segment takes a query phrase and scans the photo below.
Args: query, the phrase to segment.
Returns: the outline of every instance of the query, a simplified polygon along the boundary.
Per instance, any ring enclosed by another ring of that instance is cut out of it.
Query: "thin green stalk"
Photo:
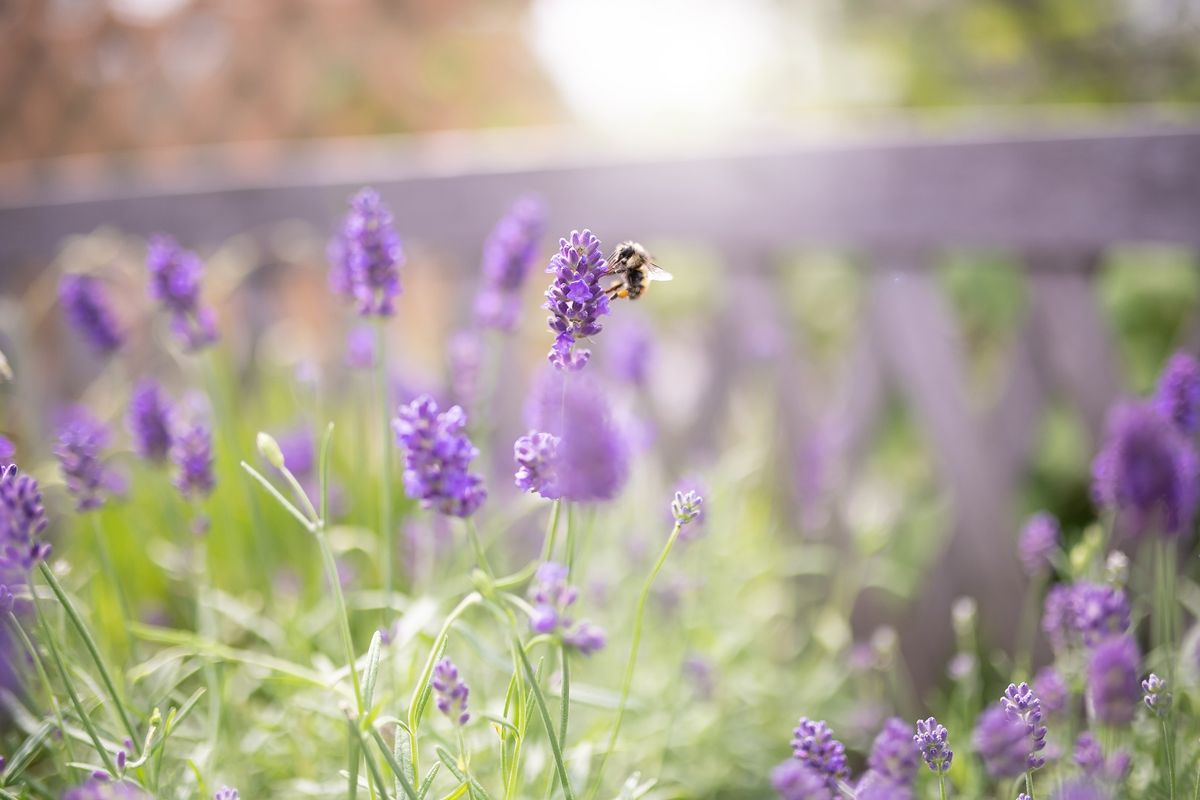
[[[540,561],[545,562],[551,560],[555,548],[560,511],[562,503],[562,499],[556,499],[553,502],[545,539]]]
[[[357,711],[360,717],[364,714],[362,689],[356,666],[356,660],[346,604],[342,590],[335,559],[322,523],[318,523],[314,534],[318,542],[327,579],[334,597],[339,627],[349,671],[352,681]]]
[[[569,577],[573,574],[574,570],[575,552],[575,532],[576,528],[575,519],[575,510],[573,506],[568,503],[567,508],[566,535],[565,540],[565,559]]]
[[[1176,780],[1171,741],[1169,735],[1166,717],[1161,718],[1161,724],[1163,736],[1163,743],[1168,771],[1169,789],[1169,800],[1175,800],[1176,794]]]
[[[553,722],[535,673],[520,641],[514,633],[512,645],[523,665],[549,740],[557,771],[567,800],[574,800],[574,795],[566,769],[559,739],[555,732]]]
[[[1026,770],[1025,775],[1026,790],[1029,800],[1034,800],[1035,796],[1034,791],[1032,777],[1032,770]]]
[[[221,712],[222,708],[219,681],[215,664],[211,659],[205,658],[203,664],[203,675],[208,695],[209,719],[209,746],[206,758],[206,773],[211,771],[215,760],[220,734]],[[196,579],[196,615],[198,632],[203,638],[217,643],[215,619],[207,602],[207,596],[209,589],[209,571],[207,565],[207,547],[202,547],[196,555],[197,574]]]
[[[564,641],[561,646],[561,677],[560,716],[559,739],[561,745],[565,747],[566,738],[568,729],[570,700],[570,681],[569,652],[568,647]]]
[[[130,739],[136,741],[138,737],[131,718],[122,701],[112,677],[104,663],[94,639],[47,563],[44,561],[39,564],[43,577],[63,608],[72,625],[82,640],[120,717],[121,723]]]
[[[939,772],[939,780],[940,800],[946,800],[945,779],[944,773]]]
[[[467,529],[468,537],[478,565],[490,579],[494,582],[495,577],[479,537],[478,530],[473,517],[466,517],[464,521]]]
[[[380,438],[382,449],[382,459],[380,505],[380,524],[383,547],[381,557],[386,606],[384,610],[385,623],[394,588],[393,561],[395,556],[394,533],[392,529],[391,426],[387,370],[386,341],[386,318],[381,316],[377,322],[376,375],[382,427]]]
[[[35,612],[57,671],[68,693],[70,701],[91,739],[99,757],[111,775],[119,774],[111,755],[101,740],[98,732],[82,704],[77,691],[65,665],[61,654],[46,622],[35,594],[34,599]],[[68,737],[64,729],[63,736]]]
[[[57,698],[45,667],[44,661],[18,619],[10,609],[7,615],[9,622],[16,632],[23,645],[30,654],[40,681],[46,690],[67,755],[69,761],[76,761],[71,742]]]
[[[118,577],[107,540],[100,525],[98,516],[94,511],[86,515],[90,517],[103,572],[112,590],[116,595],[122,615],[122,638],[126,638],[129,624],[133,618],[128,600],[122,584]],[[133,642],[129,641],[129,647],[134,647]]]
[[[617,711],[617,716],[607,745],[595,773],[589,798],[594,798],[600,789],[604,768],[616,744],[631,688],[639,648],[645,609],[653,583],[663,566],[680,532],[682,525],[677,521],[651,572],[644,583],[636,606],[630,653],[625,669]]]

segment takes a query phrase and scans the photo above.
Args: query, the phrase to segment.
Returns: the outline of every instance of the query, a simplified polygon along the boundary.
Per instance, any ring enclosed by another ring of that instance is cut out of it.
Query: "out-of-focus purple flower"
[[[913,791],[911,786],[897,783],[892,781],[885,776],[873,770],[868,770],[860,779],[855,788],[855,800],[913,800]]]
[[[224,786],[213,795],[213,800],[240,800],[240,795],[237,789],[225,786]]]
[[[13,463],[13,457],[15,456],[16,448],[12,441],[0,434],[0,469],[4,468]]]
[[[608,297],[600,283],[608,268],[599,240],[588,230],[571,232],[570,239],[560,239],[559,252],[553,256],[546,271],[556,276],[545,294],[546,300],[544,307],[552,313],[548,320],[549,329],[557,336],[549,355],[550,362],[559,370],[574,371],[582,369],[590,359],[590,351],[575,348],[579,341],[598,334],[603,328],[599,318],[610,313]]]
[[[157,235],[149,240],[146,264],[150,274],[149,295],[170,313],[172,330],[188,351],[199,350],[217,341],[216,319],[212,309],[202,304],[200,296],[200,283],[204,266],[197,254],[182,248],[171,236]]]
[[[1032,684],[1034,693],[1040,698],[1043,710],[1048,714],[1057,714],[1065,711],[1069,697],[1069,690],[1057,669],[1052,666],[1043,667],[1036,675]]]
[[[1138,673],[1140,655],[1136,644],[1130,636],[1112,636],[1096,646],[1092,651],[1087,670],[1087,696],[1089,712],[1093,719],[1104,724],[1123,725],[1132,721],[1136,707],[1141,697]]]
[[[846,779],[849,775],[844,745],[834,737],[833,732],[824,721],[814,721],[802,716],[796,728],[791,742],[794,758],[808,765],[824,777],[827,788],[832,792],[838,792],[838,781]]]
[[[478,453],[465,434],[467,418],[460,406],[454,406],[440,413],[437,403],[428,395],[422,395],[400,409],[393,423],[397,444],[405,450],[404,482],[408,496],[420,500],[424,508],[433,509],[450,516],[469,517],[481,506],[487,496],[482,477],[469,471],[470,463]]]
[[[890,784],[897,787],[909,787],[915,779],[919,763],[919,753],[912,727],[901,719],[893,717],[887,720],[874,741],[868,759],[868,769]]]
[[[539,387],[532,428],[558,436],[557,459],[557,484],[562,498],[580,502],[609,500],[615,497],[623,487],[628,474],[629,445],[613,421],[605,398],[599,387],[582,376],[570,376],[551,372]]]
[[[774,768],[771,775],[771,783],[781,800],[833,800],[835,795],[828,787],[825,774],[806,763],[795,759],[789,759]]]
[[[471,719],[467,707],[469,689],[466,683],[461,679],[457,668],[449,658],[444,658],[435,665],[430,684],[434,692],[436,707],[455,724],[461,726],[466,724]]]
[[[644,386],[648,380],[654,349],[654,340],[649,326],[639,320],[633,320],[612,330],[607,351],[607,362],[613,374],[619,378],[635,386]]]
[[[66,791],[61,800],[148,800],[151,796],[134,784],[123,780],[114,781],[106,773],[98,772],[90,776],[88,780],[82,784]]]
[[[483,343],[477,330],[463,330],[451,336],[448,345],[451,390],[454,398],[460,405],[473,406],[478,396],[483,355]]]
[[[330,285],[335,293],[357,300],[359,313],[365,316],[391,316],[394,312],[394,299],[400,292],[399,268],[405,263],[399,234],[395,230],[392,214],[374,189],[364,188],[351,198],[349,211],[343,220],[341,229],[330,245],[328,253],[331,262]]]
[[[1105,758],[1101,745],[1091,733],[1085,731],[1079,735],[1076,741],[1073,754],[1073,761],[1082,770],[1085,775],[1100,775],[1105,765]]]
[[[1169,712],[1172,702],[1172,696],[1166,689],[1166,682],[1152,672],[1141,684],[1144,695],[1143,700],[1147,708],[1157,717],[1163,717]]]
[[[92,276],[79,274],[66,274],[61,278],[58,288],[60,302],[69,323],[98,353],[105,354],[115,352],[122,345],[124,337],[111,310],[102,283]]]
[[[352,368],[367,370],[375,367],[376,352],[375,332],[369,327],[364,326],[354,328],[347,334],[346,345],[346,364]]]
[[[1045,765],[1045,758],[1039,755],[1046,745],[1045,739],[1047,730],[1042,723],[1042,710],[1040,700],[1026,682],[1018,684],[1010,684],[1001,700],[1001,705],[1009,716],[1022,722],[1031,743],[1027,759],[1027,769],[1037,769]]]
[[[520,309],[520,293],[537,253],[545,222],[545,209],[540,200],[534,197],[521,197],[492,230],[484,244],[481,268],[482,285],[475,302],[475,317],[480,326],[510,332],[516,327]]]
[[[210,494],[215,486],[211,433],[207,425],[197,419],[177,426],[173,433],[170,454],[176,470],[174,482],[177,489],[187,498],[202,498]]]
[[[1042,625],[1053,647],[1058,650],[1081,644],[1090,648],[1111,635],[1124,633],[1130,626],[1130,607],[1128,598],[1124,590],[1109,585],[1081,582],[1070,585],[1058,584],[1046,596]]]
[[[274,438],[276,442],[285,466],[302,483],[314,474],[316,458],[315,454],[316,444],[312,429],[307,425],[300,424]]]
[[[41,540],[40,536],[47,526],[47,521],[38,482],[30,476],[19,473],[15,463],[0,469],[0,574],[5,580],[18,579],[49,554],[50,546]]]
[[[1018,548],[1020,560],[1027,574],[1033,576],[1052,566],[1052,559],[1057,550],[1060,530],[1057,518],[1046,512],[1038,512],[1031,516],[1022,530]]]
[[[559,438],[547,432],[530,431],[530,433],[517,439],[514,445],[514,459],[517,466],[515,477],[515,485],[524,491],[536,493],[547,499],[558,499],[561,495],[557,478],[557,454]]]
[[[988,775],[993,778],[1010,778],[1024,773],[1029,765],[1029,758],[1036,744],[1026,725],[1019,717],[1011,716],[1000,702],[988,707],[978,718],[972,740],[975,750],[983,760]]]
[[[153,461],[160,462],[165,460],[169,452],[171,444],[171,405],[160,385],[152,379],[144,378],[138,382],[131,395],[126,423],[133,440],[135,451],[143,458]]]
[[[1200,473],[1200,463],[1192,446],[1167,418],[1150,402],[1123,402],[1113,407],[1108,416],[1103,447],[1093,462],[1093,494],[1097,502],[1116,513],[1120,529],[1138,537],[1153,531],[1168,536],[1180,535],[1189,529],[1196,507]]]
[[[1088,778],[1076,778],[1067,781],[1051,795],[1051,800],[1111,800],[1112,794],[1104,785]]]
[[[934,718],[930,717],[916,722],[916,731],[912,739],[927,766],[932,772],[940,774],[948,771],[952,764],[954,753],[948,744],[948,730]]]
[[[97,508],[104,504],[106,495],[113,485],[113,474],[102,459],[103,451],[110,441],[110,432],[106,426],[82,408],[76,408],[67,413],[59,427],[57,444],[54,451],[59,463],[60,471],[68,490],[75,499],[77,511],[85,511]]]
[[[551,635],[559,634],[566,644],[588,655],[602,648],[606,641],[604,631],[585,619],[575,623],[570,615],[570,609],[579,596],[577,590],[568,584],[568,571],[565,566],[554,562],[545,562],[539,566],[529,588],[529,597],[533,605],[533,613],[530,620],[531,629],[536,633]]]
[[[1154,400],[1155,404],[1163,416],[1174,423],[1178,430],[1187,435],[1194,434],[1200,427],[1200,362],[1192,355],[1181,351],[1174,354],[1168,361],[1160,376]]]

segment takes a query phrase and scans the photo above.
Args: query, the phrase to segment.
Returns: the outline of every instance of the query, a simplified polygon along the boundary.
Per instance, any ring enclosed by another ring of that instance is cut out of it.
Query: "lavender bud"
[[[16,465],[10,465],[0,470],[0,572],[7,574],[14,572],[26,573],[49,554],[50,546],[39,537],[48,525],[42,501],[42,497],[37,481],[27,475],[19,474]]]
[[[543,307],[552,313],[548,320],[549,329],[556,337],[548,359],[560,371],[576,371],[582,369],[590,359],[590,351],[575,348],[579,341],[600,333],[603,328],[599,318],[609,313],[608,297],[600,283],[608,268],[599,240],[588,230],[571,232],[570,239],[560,239],[559,252],[553,256],[546,271],[556,276],[545,294],[546,301]]]
[[[272,466],[277,469],[281,470],[285,468],[285,459],[278,443],[271,435],[260,431],[256,437],[256,444],[259,454]]]
[[[585,619],[575,623],[570,616],[570,609],[577,599],[578,591],[567,583],[568,571],[565,566],[554,562],[545,562],[539,566],[528,590],[533,609],[530,620],[531,629],[534,633],[561,636],[563,642],[585,655],[589,655],[604,647],[606,640],[603,630]]]
[[[1123,725],[1131,722],[1140,696],[1138,674],[1140,656],[1137,646],[1131,637],[1122,635],[1112,637],[1097,645],[1092,652],[1087,671],[1087,694],[1088,706],[1091,717],[1100,723],[1112,725]]]
[[[1099,775],[1105,766],[1105,759],[1101,745],[1091,733],[1085,731],[1079,735],[1076,741],[1073,754],[1073,761],[1082,770],[1085,775]]]
[[[1160,413],[1186,435],[1194,434],[1200,427],[1200,363],[1192,355],[1182,352],[1177,352],[1169,360],[1160,377],[1154,401]]]
[[[359,313],[364,316],[391,316],[394,312],[394,299],[400,292],[399,268],[405,263],[400,238],[395,229],[392,214],[374,189],[364,188],[351,198],[349,211],[343,220],[341,230],[330,245],[329,256],[331,263],[330,284],[335,293],[357,300]]]
[[[972,738],[974,748],[983,760],[988,775],[994,779],[1014,777],[1023,773],[1029,768],[1031,755],[1036,752],[1037,743],[1025,723],[1017,716],[1011,715],[1002,704],[996,703],[988,707],[979,717]]]
[[[59,282],[59,299],[69,323],[99,354],[108,354],[114,352],[122,345],[124,337],[116,322],[100,282],[92,276],[77,274],[65,274]]]
[[[954,753],[948,745],[948,733],[946,728],[937,722],[935,718],[931,717],[926,719],[916,721],[916,733],[912,738],[927,766],[932,772],[941,774],[946,772],[950,769],[953,759]]]
[[[1150,403],[1126,403],[1117,404],[1109,413],[1103,447],[1093,462],[1093,494],[1098,503],[1114,511],[1122,529],[1135,536],[1142,536],[1152,531],[1167,536],[1178,536],[1189,530],[1196,506],[1200,464],[1191,443]]]
[[[1164,717],[1169,712],[1172,702],[1172,695],[1166,691],[1166,682],[1155,674],[1151,673],[1146,680],[1142,681],[1142,687],[1144,694],[1143,700],[1147,708],[1157,717]]]
[[[1026,682],[1018,685],[1010,684],[1001,700],[1001,705],[1011,718],[1019,719],[1025,726],[1026,732],[1030,739],[1030,748],[1027,758],[1027,769],[1037,769],[1045,764],[1045,758],[1038,755],[1046,746],[1045,737],[1048,729],[1042,724],[1042,710],[1040,700]]]
[[[436,707],[455,724],[461,726],[471,719],[466,707],[470,688],[460,678],[458,669],[449,658],[444,658],[435,666],[430,685],[434,691]]]
[[[1034,576],[1051,567],[1053,557],[1057,550],[1060,533],[1058,521],[1053,515],[1045,512],[1038,512],[1029,518],[1022,531],[1019,543],[1019,554],[1022,565],[1027,575]]]
[[[213,800],[239,800],[240,796],[237,789],[224,786],[213,795]]]
[[[915,779],[919,763],[919,749],[912,728],[900,718],[889,718],[874,740],[868,760],[869,769],[896,787],[909,787]]]
[[[393,422],[397,445],[405,450],[404,484],[409,496],[421,501],[423,507],[451,516],[468,517],[475,513],[488,496],[481,476],[469,471],[470,463],[478,453],[465,434],[467,418],[460,406],[454,406],[440,413],[437,404],[429,395],[421,395],[406,406],[402,406]]]
[[[1069,694],[1069,690],[1058,671],[1052,666],[1043,667],[1035,676],[1033,683],[1033,691],[1041,701],[1042,707],[1047,714],[1057,714],[1066,710]]]
[[[681,527],[686,525],[699,517],[702,512],[703,499],[694,491],[689,491],[685,494],[676,490],[671,506],[672,514],[677,525]]]
[[[555,455],[555,490],[562,498],[580,502],[610,500],[620,492],[628,476],[629,454],[628,442],[613,421],[605,396],[597,385],[578,375],[564,382],[564,376],[549,371],[536,393],[531,427],[558,437]]]
[[[1042,626],[1055,650],[1060,651],[1070,647],[1082,645],[1090,648],[1111,635],[1124,633],[1130,627],[1130,607],[1128,597],[1124,591],[1109,585],[1080,582],[1072,585],[1056,585],[1046,596],[1043,615]]]
[[[115,781],[104,770],[95,770],[85,783],[66,791],[62,796],[62,800],[150,800],[150,795],[145,792],[133,783],[122,780]]]
[[[806,717],[801,717],[795,730],[792,743],[794,758],[809,766],[824,777],[826,786],[832,792],[838,792],[838,781],[846,779],[849,775],[844,745],[834,738],[832,731],[824,721],[813,721]]]
[[[200,284],[204,266],[196,254],[183,248],[171,236],[159,235],[149,240],[146,263],[150,276],[149,295],[170,314],[172,331],[188,351],[203,349],[217,340],[215,317],[211,308],[201,305]]]

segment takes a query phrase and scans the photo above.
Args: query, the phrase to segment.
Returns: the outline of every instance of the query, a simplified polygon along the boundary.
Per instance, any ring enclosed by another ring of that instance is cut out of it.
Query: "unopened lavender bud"
[[[1124,588],[1128,581],[1130,564],[1128,557],[1121,551],[1112,551],[1106,560],[1105,581],[1115,588]]]
[[[696,519],[702,512],[703,499],[696,491],[681,492],[676,490],[671,506],[673,516],[677,524],[682,527]]]
[[[1166,691],[1166,682],[1152,672],[1141,684],[1144,694],[1143,700],[1146,706],[1155,716],[1162,717],[1168,713],[1172,702],[1172,695]]]
[[[281,470],[285,468],[285,459],[277,441],[270,434],[263,432],[259,432],[256,437],[256,443],[259,454],[272,466],[277,469]]]

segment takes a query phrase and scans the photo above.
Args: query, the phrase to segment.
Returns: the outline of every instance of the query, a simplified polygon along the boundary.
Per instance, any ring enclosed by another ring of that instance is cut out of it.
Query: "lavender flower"
[[[150,796],[134,784],[123,780],[113,781],[106,773],[96,772],[86,782],[69,790],[62,796],[62,800],[148,800]]]
[[[832,731],[824,721],[813,721],[806,717],[801,717],[795,730],[792,743],[794,757],[824,776],[826,787],[832,792],[838,792],[838,781],[847,779],[849,773],[843,744],[834,738]]]
[[[1155,674],[1151,673],[1146,680],[1142,681],[1142,688],[1144,693],[1143,700],[1147,708],[1157,717],[1163,717],[1169,712],[1172,701],[1172,695],[1166,691],[1166,682]]]
[[[1087,671],[1087,697],[1089,710],[1093,719],[1099,722],[1112,725],[1127,724],[1132,721],[1135,709],[1140,698],[1138,675],[1138,668],[1140,657],[1137,646],[1130,636],[1113,636],[1095,647],[1092,652]]]
[[[475,404],[478,396],[483,355],[483,343],[478,330],[468,329],[456,333],[450,337],[448,344],[448,355],[451,391],[455,400],[460,404],[468,406]]]
[[[429,395],[422,395],[403,407],[393,421],[397,444],[405,450],[404,484],[410,497],[420,500],[424,508],[432,508],[450,516],[469,517],[481,506],[487,496],[482,477],[469,471],[469,464],[479,454],[464,432],[467,420],[465,412],[458,405],[440,413],[437,404]]]
[[[972,740],[975,749],[983,760],[988,775],[993,778],[1010,778],[1023,774],[1029,767],[1030,754],[1035,752],[1036,743],[1027,726],[1019,717],[1010,715],[1003,705],[997,703],[988,707],[978,718]]]
[[[601,242],[588,230],[571,232],[570,240],[560,239],[559,252],[553,256],[546,271],[556,276],[545,295],[544,308],[552,313],[547,322],[556,339],[549,355],[550,362],[559,370],[574,371],[582,369],[590,359],[590,350],[574,349],[580,340],[597,334],[603,329],[599,318],[609,313],[609,302],[600,280],[607,272],[607,263],[601,249]]]
[[[352,329],[347,335],[346,344],[346,362],[348,366],[357,369],[367,370],[374,367],[376,358],[376,345],[374,331],[369,327],[364,326]]]
[[[475,316],[480,326],[510,332],[516,327],[520,308],[520,292],[535,258],[544,227],[545,208],[537,198],[524,197],[519,199],[493,229],[484,245],[482,263],[482,286],[475,303]]]
[[[360,315],[365,316],[391,316],[394,312],[394,299],[400,292],[399,268],[405,261],[399,236],[395,230],[392,214],[374,189],[364,188],[351,198],[349,211],[343,221],[341,229],[328,249],[331,265],[330,284],[335,293],[356,299]]]
[[[1045,765],[1045,758],[1038,755],[1045,747],[1046,728],[1042,723],[1042,715],[1041,702],[1026,682],[1018,685],[1010,683],[1000,703],[1011,718],[1020,720],[1025,727],[1030,743],[1030,749],[1027,758],[1027,769],[1037,769]]]
[[[19,474],[16,465],[10,464],[0,470],[0,572],[6,577],[19,577],[19,573],[27,573],[35,564],[49,556],[50,545],[40,540],[40,534],[45,530],[47,523],[40,490],[37,481],[28,475]]]
[[[916,721],[916,733],[912,738],[927,766],[934,773],[941,774],[949,771],[953,760],[954,753],[948,744],[948,733],[946,728],[937,722],[935,718],[931,717],[926,719]]]
[[[825,775],[808,764],[794,759],[790,759],[772,769],[771,784],[782,800],[833,800],[834,795],[828,787]]]
[[[1112,795],[1102,784],[1087,778],[1076,778],[1066,782],[1051,796],[1051,800],[1111,800]]]
[[[1018,549],[1021,562],[1027,574],[1033,576],[1052,566],[1052,558],[1057,550],[1060,531],[1057,519],[1047,512],[1038,512],[1030,517],[1022,531]]]
[[[1091,733],[1085,731],[1079,735],[1076,741],[1073,754],[1073,761],[1085,774],[1090,776],[1100,774],[1105,767],[1105,758],[1101,745]]]
[[[15,446],[11,440],[0,434],[0,469],[4,468],[13,463],[13,458],[15,454],[16,450]]]
[[[635,386],[645,386],[649,378],[651,361],[654,351],[654,340],[648,325],[639,321],[631,321],[613,331],[607,353],[607,362],[615,376]]]
[[[213,800],[239,800],[240,796],[237,789],[224,786],[213,795]]]
[[[458,669],[449,658],[444,658],[435,665],[430,685],[434,691],[436,707],[455,724],[461,726],[466,724],[470,718],[467,708],[469,689],[466,683],[460,679]]]
[[[1052,666],[1043,667],[1035,676],[1033,683],[1033,691],[1041,701],[1042,707],[1047,714],[1057,714],[1066,710],[1069,694],[1069,690],[1058,671]]]
[[[874,741],[868,759],[869,770],[885,782],[895,787],[909,787],[915,779],[919,763],[919,753],[912,727],[900,719],[894,717],[887,720]]]
[[[186,497],[202,498],[211,493],[214,487],[212,443],[210,429],[202,422],[197,420],[180,426],[173,433],[170,455],[176,469],[175,486]]]
[[[695,491],[689,491],[685,494],[676,490],[671,505],[672,514],[676,524],[682,527],[696,520],[702,514],[703,498]]]
[[[561,495],[557,479],[557,454],[559,438],[546,432],[531,431],[530,433],[517,439],[514,445],[514,457],[517,467],[515,475],[515,485],[524,491],[536,493],[547,499],[558,499]]]
[[[201,304],[200,283],[204,266],[196,254],[183,248],[171,236],[159,235],[150,239],[146,262],[150,274],[149,295],[170,313],[172,331],[189,351],[202,349],[217,340],[215,317],[212,309]]]
[[[107,354],[114,352],[122,345],[124,337],[116,322],[101,283],[92,276],[79,274],[66,274],[61,279],[58,286],[59,298],[68,322],[98,353]]]
[[[1161,414],[1173,423],[1179,431],[1186,435],[1194,434],[1200,427],[1200,362],[1190,354],[1178,351],[1169,360],[1160,377],[1154,401]]]
[[[1118,404],[1109,412],[1103,448],[1093,462],[1093,493],[1098,503],[1116,512],[1121,528],[1135,536],[1141,536],[1152,530],[1170,536],[1180,535],[1189,529],[1196,506],[1200,464],[1193,448],[1168,419],[1164,418],[1152,403],[1127,403]]]
[[[60,470],[68,490],[75,499],[77,511],[85,511],[97,508],[104,504],[106,492],[113,486],[113,476],[102,460],[102,451],[109,444],[110,433],[107,427],[81,407],[68,412],[59,428],[58,441],[54,451],[59,463]]]
[[[896,783],[873,770],[868,770],[861,778],[855,788],[855,800],[913,800],[913,791],[911,786]]]
[[[612,421],[607,402],[599,387],[581,376],[567,377],[551,371],[538,389],[531,428],[548,432],[559,438],[556,454],[556,486],[561,498],[580,502],[610,500],[618,494],[627,478],[629,453],[627,440]]]
[[[169,401],[161,387],[154,380],[146,378],[139,381],[132,393],[127,416],[127,426],[132,436],[135,450],[141,457],[152,461],[161,462],[165,460],[169,452],[171,444],[171,409]]]
[[[1109,585],[1080,582],[1075,584],[1055,586],[1046,596],[1042,625],[1053,647],[1058,651],[1081,644],[1090,648],[1110,635],[1124,633],[1130,626],[1130,605],[1125,590]]]
[[[568,584],[568,571],[565,566],[554,562],[545,562],[539,566],[529,588],[529,596],[534,608],[530,621],[531,630],[538,634],[561,635],[563,642],[588,656],[605,645],[605,632],[585,619],[575,623],[568,612],[579,596],[577,590]]]

